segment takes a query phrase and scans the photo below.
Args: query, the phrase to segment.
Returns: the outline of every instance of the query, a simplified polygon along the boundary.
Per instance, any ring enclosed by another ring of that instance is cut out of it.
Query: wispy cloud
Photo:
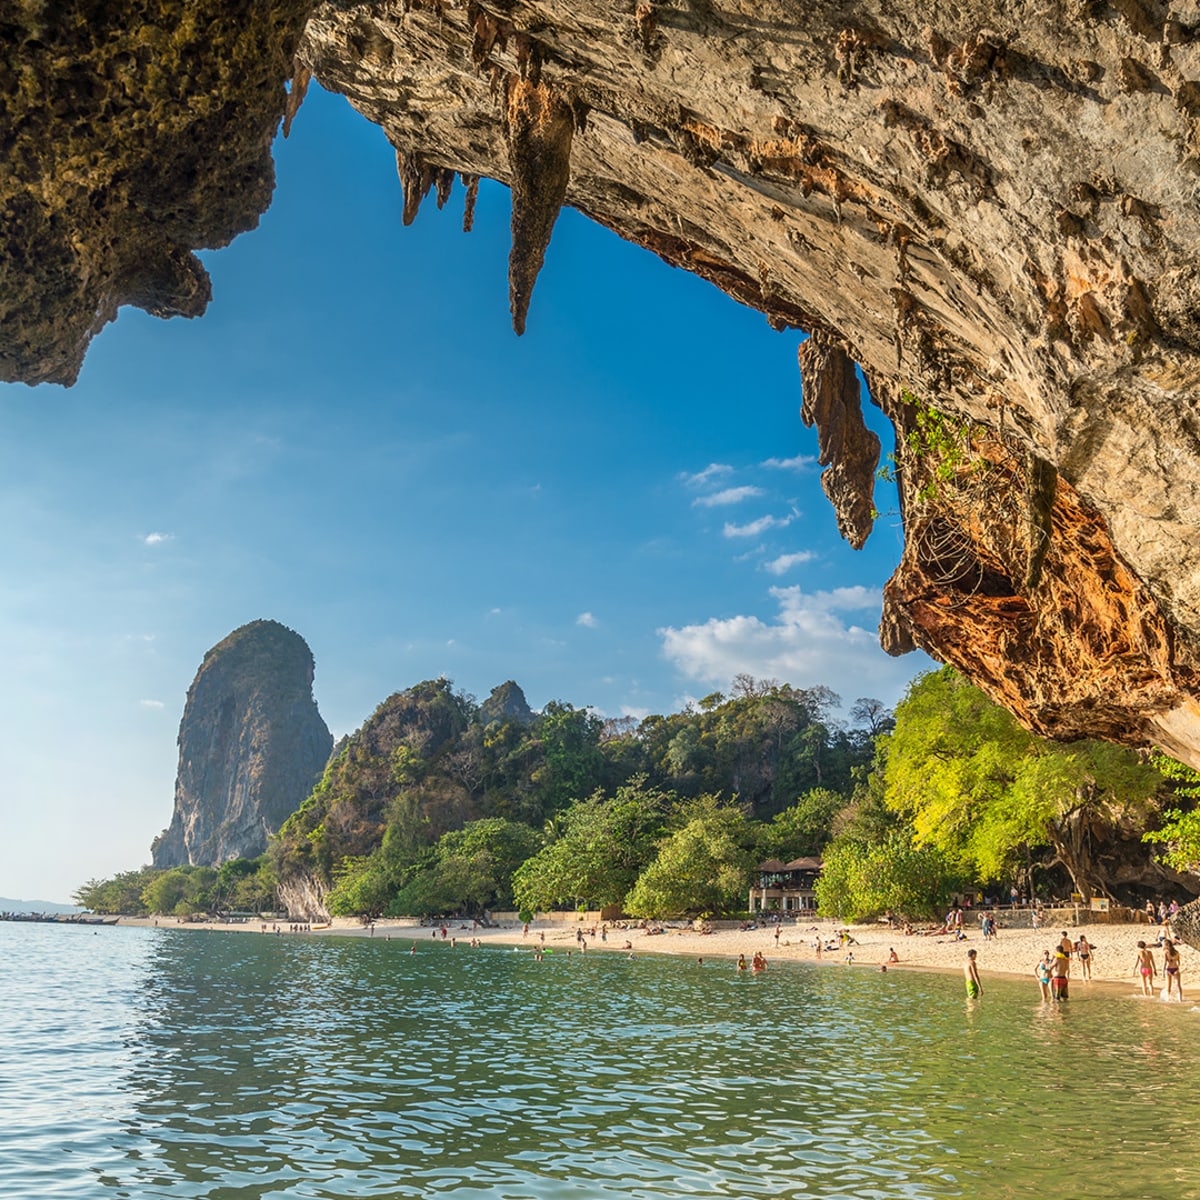
[[[875,628],[882,599],[877,589],[858,586],[806,594],[799,587],[771,588],[769,594],[779,607],[774,619],[764,620],[747,614],[659,631],[663,655],[686,677],[724,688],[740,673],[780,680],[799,687],[833,686],[847,698],[869,695],[894,705],[915,673],[928,668],[931,662],[921,653],[893,659],[880,648]]]
[[[577,617],[575,623],[580,626],[591,629],[597,628],[599,624],[598,619],[589,611],[583,611]]]
[[[707,467],[696,473],[681,472],[679,478],[686,486],[697,488],[710,486],[718,480],[732,473],[733,467],[727,464],[710,463]]]
[[[143,545],[152,546],[160,545],[173,540],[175,535],[171,533],[157,532],[152,532],[142,537]]]
[[[762,496],[764,493],[762,488],[751,485],[744,485],[725,489],[718,492],[696,498],[693,502],[693,506],[708,507],[726,506],[739,503],[745,500]]]
[[[162,710],[165,706],[164,702],[153,699],[141,699],[139,702],[140,707],[153,710]]]
[[[621,715],[625,717],[632,717],[639,721],[643,720],[650,715],[650,710],[644,707],[625,704],[621,704],[620,709]]]
[[[739,525],[727,521],[723,527],[723,537],[730,538],[756,537],[770,529],[786,527],[795,519],[798,514],[793,513],[785,517],[778,517],[770,515],[764,516],[748,523]]]
[[[805,550],[783,555],[763,564],[764,570],[775,575],[782,575],[794,567],[812,561],[816,556],[814,552]]]
[[[803,473],[814,469],[819,465],[816,457],[808,455],[798,455],[790,458],[779,458],[773,457],[764,461],[761,465],[767,468]]]

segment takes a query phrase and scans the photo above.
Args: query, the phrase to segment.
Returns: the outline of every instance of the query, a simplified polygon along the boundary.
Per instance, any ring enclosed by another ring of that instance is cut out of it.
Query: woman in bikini
[[[1082,979],[1091,980],[1091,967],[1090,962],[1092,954],[1092,948],[1085,934],[1081,934],[1074,946],[1075,953],[1080,965]]]
[[[1050,983],[1052,972],[1051,952],[1046,948],[1042,957],[1035,966],[1034,973],[1039,983],[1042,1000],[1051,1000],[1051,992]]]
[[[1183,1001],[1181,978],[1181,961],[1179,951],[1172,940],[1168,939],[1164,941],[1164,972],[1166,979],[1166,998],[1170,1000],[1173,989],[1177,991],[1179,1002]]]
[[[1152,982],[1156,973],[1153,955],[1146,945],[1145,941],[1139,940],[1137,944],[1138,951],[1134,969],[1141,979],[1143,995],[1152,995]]]

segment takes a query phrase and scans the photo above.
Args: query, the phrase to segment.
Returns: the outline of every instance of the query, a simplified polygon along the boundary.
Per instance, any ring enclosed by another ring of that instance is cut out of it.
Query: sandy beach
[[[1002,913],[997,937],[985,941],[976,918],[965,924],[966,941],[956,941],[950,936],[910,935],[878,925],[849,926],[853,944],[817,955],[815,942],[836,940],[841,924],[832,920],[809,918],[781,924],[777,939],[773,923],[746,930],[719,928],[704,934],[681,922],[663,923],[661,933],[609,925],[606,940],[591,936],[592,920],[546,919],[532,921],[526,936],[517,921],[472,929],[470,921],[446,921],[447,938],[465,947],[475,937],[484,945],[527,945],[531,952],[540,944],[556,952],[578,952],[577,930],[583,929],[588,953],[663,954],[731,960],[761,952],[769,962],[804,961],[851,969],[919,970],[961,973],[967,949],[974,948],[983,981],[990,975],[1019,976],[1033,981],[1033,967],[1045,949],[1053,949],[1065,930],[1073,941],[1085,933],[1092,949],[1092,982],[1133,994],[1142,990],[1134,968],[1138,940],[1146,941],[1153,951],[1156,969],[1155,992],[1162,986],[1162,950],[1154,948],[1158,928],[1142,924],[1058,924],[1039,929],[1005,927]],[[439,927],[404,919],[380,919],[372,931],[353,919],[337,918],[327,927],[293,935],[287,922],[278,925],[281,936],[352,936],[423,942],[441,940]],[[262,933],[262,921],[233,926],[209,921],[178,924],[174,918],[121,918],[121,924]],[[1188,1002],[1199,985],[1200,953],[1179,942],[1183,991]],[[1079,964],[1072,960],[1071,983],[1086,987]],[[892,948],[900,962],[887,963]]]

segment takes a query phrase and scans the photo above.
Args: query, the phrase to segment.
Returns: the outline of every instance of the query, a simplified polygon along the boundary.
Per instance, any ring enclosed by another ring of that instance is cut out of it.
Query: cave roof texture
[[[762,312],[775,328],[801,329],[802,419],[818,428],[824,488],[852,545],[869,535],[880,446],[862,422],[856,364],[898,433],[894,462],[907,538],[902,561],[885,591],[881,639],[894,654],[917,646],[956,666],[1034,729],[1059,738],[1094,736],[1160,748],[1200,767],[1200,5],[1189,0],[808,0],[397,0],[372,4],[210,0],[2,1],[0,379],[72,383],[91,337],[127,303],[163,316],[202,314],[210,284],[193,250],[218,246],[252,226],[271,199],[271,138],[295,116],[310,78],[343,95],[392,141],[409,221],[426,195],[465,186],[467,227],[478,178],[495,178],[513,189],[510,309],[520,333],[558,211],[564,203]]]

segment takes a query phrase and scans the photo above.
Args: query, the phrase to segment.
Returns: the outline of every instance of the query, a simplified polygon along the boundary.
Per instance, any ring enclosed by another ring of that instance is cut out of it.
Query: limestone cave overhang
[[[780,0],[399,0],[378,4],[183,0],[115,6],[76,1],[52,6],[15,2],[2,9],[0,379],[72,383],[91,338],[127,303],[161,316],[200,316],[209,301],[209,279],[193,251],[220,246],[253,225],[271,199],[271,140],[295,117],[310,78],[344,95],[392,141],[409,220],[426,194],[492,177],[512,188],[511,318],[521,332],[560,206],[568,205],[758,310],[777,328],[801,329],[802,419],[818,427],[824,488],[852,545],[870,535],[880,446],[863,422],[856,364],[898,433],[893,461],[907,535],[903,559],[885,594],[882,641],[895,654],[917,646],[958,667],[1034,729],[1059,738],[1093,736],[1161,748],[1200,767],[1200,7],[1192,0],[784,3]]]

